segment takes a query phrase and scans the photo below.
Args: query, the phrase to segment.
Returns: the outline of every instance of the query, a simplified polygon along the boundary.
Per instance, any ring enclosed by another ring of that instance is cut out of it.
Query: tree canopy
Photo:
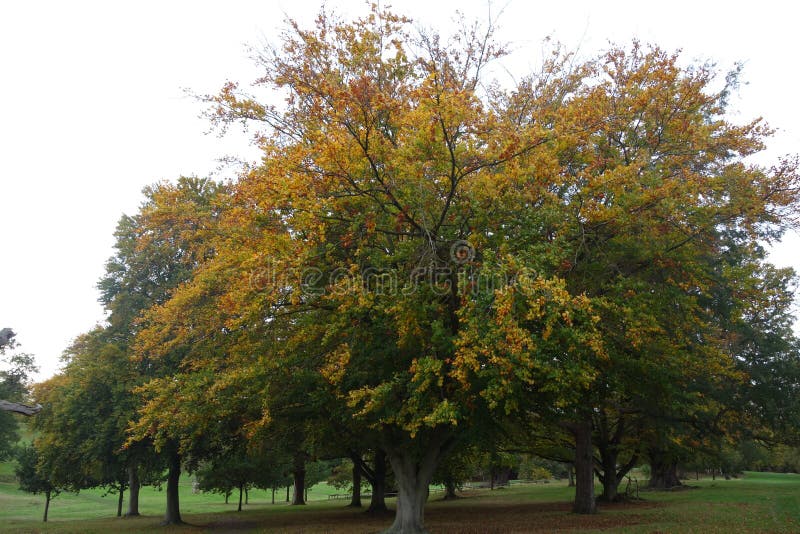
[[[486,66],[506,53],[489,28],[465,24],[452,36],[413,31],[409,20],[374,6],[366,16],[348,23],[323,12],[311,29],[290,21],[279,45],[256,56],[264,75],[254,85],[284,99],[265,102],[232,82],[206,99],[212,121],[221,127],[240,121],[252,128],[263,158],[225,186],[193,178],[152,189],[139,215],[121,220],[116,254],[100,286],[111,315],[107,329],[138,364],[137,404],[127,443],[147,441],[200,461],[247,439],[280,443],[292,457],[295,480],[300,485],[324,429],[350,435],[387,454],[399,489],[396,519],[389,532],[421,532],[427,489],[440,462],[469,437],[518,426],[515,435],[532,441],[529,422],[572,437],[578,480],[577,512],[594,511],[592,472],[598,466],[609,493],[619,484],[618,460],[648,455],[652,465],[670,464],[672,445],[737,431],[733,422],[745,413],[758,426],[771,417],[793,426],[798,412],[774,401],[797,390],[797,344],[790,331],[787,301],[794,273],[769,266],[761,248],[797,221],[800,184],[795,157],[767,167],[751,162],[772,133],[762,121],[732,122],[727,111],[737,72],[722,80],[712,65],[683,65],[680,56],[634,42],[583,61],[557,48],[539,70],[510,87],[488,76]],[[777,369],[792,370],[785,384],[768,376]],[[341,438],[341,456],[354,456],[352,444]],[[594,462],[594,438],[602,458]]]

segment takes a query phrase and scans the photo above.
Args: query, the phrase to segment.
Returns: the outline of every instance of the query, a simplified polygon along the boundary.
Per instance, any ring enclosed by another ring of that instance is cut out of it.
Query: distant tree
[[[44,494],[46,499],[43,517],[43,521],[47,523],[50,503],[51,499],[59,494],[60,490],[52,481],[50,477],[44,470],[40,460],[40,456],[37,450],[34,446],[30,445],[21,449],[18,454],[17,459],[18,465],[15,470],[15,474],[19,483],[21,490],[34,494]]]

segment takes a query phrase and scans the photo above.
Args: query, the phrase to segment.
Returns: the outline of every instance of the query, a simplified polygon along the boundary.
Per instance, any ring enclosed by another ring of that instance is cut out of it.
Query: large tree
[[[213,119],[224,125],[239,120],[254,125],[264,158],[240,177],[213,235],[200,232],[213,256],[193,269],[191,280],[148,313],[135,350],[144,361],[176,361],[179,373],[163,377],[147,389],[152,399],[138,428],[158,436],[182,435],[213,413],[231,415],[232,407],[261,400],[243,423],[252,432],[283,421],[298,444],[307,441],[306,426],[327,402],[337,403],[336,413],[358,420],[369,440],[387,453],[398,487],[397,514],[390,532],[421,532],[428,485],[438,463],[464,433],[528,411],[557,422],[574,435],[579,486],[576,511],[593,512],[592,415],[643,370],[649,371],[669,410],[680,386],[706,387],[727,376],[730,365],[701,303],[707,255],[718,252],[718,228],[736,226],[754,239],[765,236],[797,202],[796,162],[788,161],[771,170],[742,162],[761,148],[769,131],[758,122],[737,126],[724,120],[726,93],[709,91],[714,72],[704,67],[681,69],[675,56],[634,46],[576,66],[571,57],[557,54],[539,72],[507,91],[485,78],[484,66],[503,53],[488,33],[471,26],[446,39],[434,34],[411,35],[406,20],[375,7],[368,16],[347,24],[322,13],[311,30],[290,22],[281,45],[258,56],[265,75],[257,82],[286,97],[282,105],[269,105],[230,84],[210,99]],[[240,403],[196,402],[209,392]]]

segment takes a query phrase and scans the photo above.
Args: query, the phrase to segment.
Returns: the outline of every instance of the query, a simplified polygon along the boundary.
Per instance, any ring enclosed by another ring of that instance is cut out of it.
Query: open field
[[[578,516],[568,512],[572,490],[561,484],[522,485],[496,491],[480,490],[465,493],[466,498],[453,502],[430,501],[426,511],[426,525],[432,533],[486,533],[567,531],[640,533],[671,532],[800,532],[800,475],[748,473],[744,478],[726,481],[708,479],[690,482],[694,489],[671,492],[642,492],[643,501],[602,507],[597,516]],[[0,488],[0,530],[7,532],[140,532],[154,529],[158,532],[198,532],[328,533],[377,532],[391,523],[391,516],[368,517],[362,512],[344,508],[344,501],[328,501],[324,488],[315,488],[309,496],[321,498],[304,507],[291,507],[284,504],[271,505],[266,492],[252,492],[250,505],[241,513],[235,512],[235,504],[225,505],[219,495],[192,494],[188,476],[182,487],[182,506],[187,527],[158,528],[165,494],[149,489],[142,492],[142,519],[114,519],[115,496],[102,497],[99,492],[83,492],[79,495],[61,495],[51,504],[51,519],[47,525],[40,522],[43,498],[18,493],[3,473]]]

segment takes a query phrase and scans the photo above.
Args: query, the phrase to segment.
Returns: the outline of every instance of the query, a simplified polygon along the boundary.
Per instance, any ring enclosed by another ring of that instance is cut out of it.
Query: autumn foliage
[[[664,437],[661,413],[688,424],[712,419],[723,434],[735,425],[720,414],[742,412],[740,387],[746,390],[747,374],[730,345],[732,319],[759,303],[751,285],[763,275],[763,244],[796,222],[799,190],[796,159],[785,159],[769,169],[751,162],[772,134],[761,120],[738,124],[729,120],[726,107],[734,82],[707,65],[684,66],[680,56],[634,42],[583,62],[555,47],[539,71],[511,86],[485,76],[485,66],[505,56],[490,29],[466,25],[454,35],[417,34],[407,19],[374,7],[366,17],[346,23],[324,13],[310,30],[290,22],[279,45],[257,56],[264,75],[254,85],[281,97],[269,102],[248,94],[235,82],[206,98],[212,121],[221,128],[240,121],[249,126],[264,157],[208,199],[183,188],[162,188],[139,220],[133,256],[159,251],[177,271],[164,296],[124,319],[131,326],[131,357],[147,368],[127,443],[148,440],[159,447],[176,442],[183,454],[200,457],[230,448],[233,441],[283,440],[301,458],[329,433],[352,435],[387,452],[399,488],[396,532],[419,532],[428,484],[439,461],[470,436],[511,426],[526,429],[529,422],[566,433],[602,428],[597,416],[636,422],[625,453],[641,455],[694,434],[675,422],[673,435]],[[726,268],[750,266],[747,276],[722,276],[720,260],[735,251],[744,255]],[[721,310],[721,291],[735,308]],[[112,320],[122,313],[111,296]]]

